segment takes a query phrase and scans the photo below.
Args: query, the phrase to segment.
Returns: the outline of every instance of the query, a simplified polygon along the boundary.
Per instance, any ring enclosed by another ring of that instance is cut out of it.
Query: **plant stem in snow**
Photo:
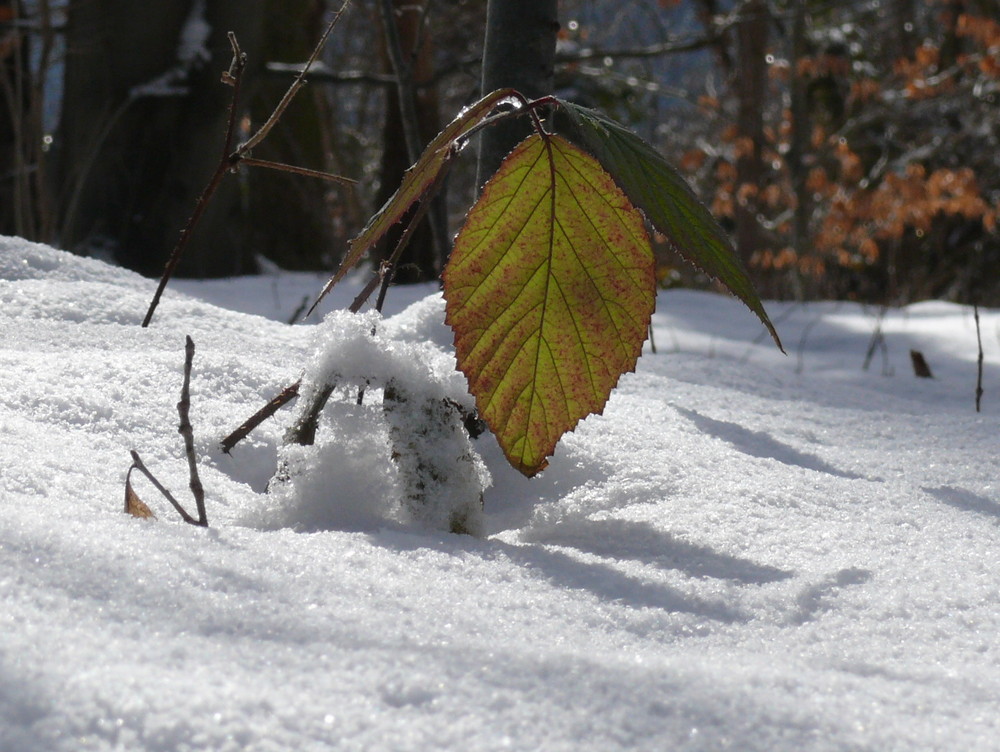
[[[198,516],[197,522],[193,523],[202,526],[208,526],[204,497],[204,490],[198,472],[194,446],[193,429],[189,419],[190,399],[190,377],[195,347],[192,338],[186,337],[184,376],[182,388],[181,399],[177,406],[180,419],[179,431],[184,438],[186,455],[188,461],[190,480],[189,485],[195,500]]]
[[[132,468],[139,470],[168,501],[174,508],[186,523],[198,526],[199,522],[191,516],[175,498],[158,480],[146,467],[135,450],[130,451],[133,462]]]
[[[977,304],[973,305],[976,328],[978,348],[977,375],[977,382],[975,394],[976,413],[981,412],[981,400],[983,393],[983,369],[984,357],[982,345],[980,322],[980,318]]]
[[[284,388],[280,393],[224,439],[221,443],[222,450],[227,454],[255,428],[275,413],[286,404],[298,396],[301,379]]]

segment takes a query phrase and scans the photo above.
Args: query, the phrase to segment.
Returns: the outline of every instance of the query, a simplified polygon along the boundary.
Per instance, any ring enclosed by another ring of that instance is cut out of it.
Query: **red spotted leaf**
[[[561,436],[590,413],[600,413],[622,374],[635,369],[655,303],[655,266],[643,218],[596,159],[561,137],[535,135],[522,142],[506,159],[466,218],[443,276],[448,324],[453,328],[459,368],[465,373],[479,410],[512,465],[528,477],[543,469]]]

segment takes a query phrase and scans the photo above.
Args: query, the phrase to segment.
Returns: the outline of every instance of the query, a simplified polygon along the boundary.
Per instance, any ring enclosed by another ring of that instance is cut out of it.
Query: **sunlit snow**
[[[354,296],[348,280],[325,301],[326,325],[284,324],[325,281],[313,275],[276,273],[243,280],[172,282],[149,330],[138,327],[156,284],[128,272],[20,240],[0,237],[0,748],[3,752],[315,750],[535,750],[600,751],[998,750],[1000,737],[1000,440],[1000,313],[982,310],[984,410],[975,412],[977,338],[970,308],[931,301],[884,314],[883,343],[863,367],[880,311],[846,303],[767,305],[789,353],[781,356],[750,312],[725,296],[685,291],[661,293],[654,319],[654,342],[604,410],[564,438],[545,473],[530,482],[510,469],[488,433],[472,443],[493,480],[485,494],[481,537],[447,534],[400,511],[400,480],[376,383],[357,405],[358,382],[368,370],[383,370],[432,394],[470,403],[453,365],[442,300],[432,287],[393,289],[388,319],[365,318],[362,331],[332,312]],[[295,490],[266,494],[295,405],[264,424],[226,456],[218,441],[308,369],[351,375],[327,409],[313,448],[297,448]],[[184,525],[142,477],[132,479],[159,519],[139,521],[122,513],[131,448],[180,500],[192,507],[177,414],[186,334],[196,342],[190,408],[211,527]],[[923,353],[935,378],[917,379],[910,366],[910,349]]]

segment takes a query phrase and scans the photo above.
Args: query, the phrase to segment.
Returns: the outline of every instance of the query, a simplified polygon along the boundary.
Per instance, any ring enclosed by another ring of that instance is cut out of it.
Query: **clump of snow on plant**
[[[315,345],[303,379],[299,404],[299,420],[316,394],[333,385],[334,391],[323,413],[313,446],[285,445],[280,451],[281,477],[272,486],[267,506],[254,512],[251,521],[261,526],[312,529],[364,527],[387,520],[419,524],[430,528],[475,533],[482,532],[482,493],[490,484],[490,476],[462,424],[462,417],[474,408],[463,377],[456,372],[454,358],[433,341],[402,341],[387,335],[376,311],[360,315],[339,311],[329,314],[317,329]],[[428,325],[435,318],[424,303],[419,303],[406,331]],[[364,389],[366,398],[357,405],[359,391]]]

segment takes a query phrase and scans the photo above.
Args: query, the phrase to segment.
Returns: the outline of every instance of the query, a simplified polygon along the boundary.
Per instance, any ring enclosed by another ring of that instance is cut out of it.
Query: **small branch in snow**
[[[911,349],[910,352],[911,361],[915,376],[921,378],[933,378],[932,372],[923,354],[919,351]]]
[[[190,488],[195,500],[198,515],[197,519],[191,516],[169,491],[158,481],[146,467],[135,450],[131,450],[132,464],[126,476],[125,512],[140,517],[155,517],[148,507],[138,499],[131,487],[131,474],[134,469],[139,470],[170,503],[186,523],[203,527],[208,526],[204,497],[204,490],[197,471],[197,462],[194,449],[193,429],[189,419],[190,401],[190,377],[195,347],[192,338],[186,336],[184,375],[180,401],[177,405],[180,421],[179,431],[184,439],[190,474]]]
[[[189,514],[170,492],[165,488],[144,464],[138,454],[135,450],[130,450],[133,463],[129,470],[129,478],[133,469],[139,470],[168,501],[174,508],[185,522],[194,525],[199,525],[199,522]]]
[[[184,438],[186,455],[188,462],[190,478],[189,486],[194,497],[198,514],[198,520],[195,524],[202,526],[208,526],[204,497],[204,490],[198,474],[196,457],[194,447],[193,429],[189,419],[190,399],[190,378],[195,348],[193,340],[187,335],[185,350],[186,354],[181,399],[177,405],[180,421],[179,431]]]
[[[887,376],[891,375],[888,358],[888,349],[882,329],[883,319],[887,312],[887,306],[882,306],[879,312],[875,328],[867,350],[863,365],[863,370],[867,371],[870,365],[876,349],[880,350],[883,362],[882,367],[882,375]]]
[[[273,399],[224,439],[221,443],[222,450],[227,454],[255,428],[273,415],[282,407],[290,402],[298,396],[301,383],[301,379],[286,387]]]
[[[978,304],[974,304],[974,318],[976,326],[978,349],[977,374],[977,382],[975,394],[975,404],[977,413],[981,412],[981,399],[983,395],[983,372],[984,356],[983,352]]]
[[[285,444],[295,444],[309,447],[315,443],[315,437],[320,415],[336,386],[336,377],[334,376],[330,383],[320,388],[314,389],[307,402],[303,407],[296,422],[287,431],[284,438]]]

